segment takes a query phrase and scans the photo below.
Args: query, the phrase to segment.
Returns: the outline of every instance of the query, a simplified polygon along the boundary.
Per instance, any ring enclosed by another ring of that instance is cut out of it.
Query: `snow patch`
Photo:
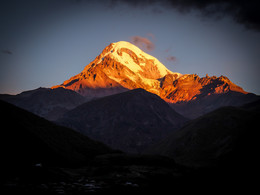
[[[111,76],[106,75],[109,77],[109,78],[119,83],[123,80],[122,79]]]
[[[152,56],[144,52],[136,46],[128,42],[124,41],[118,41],[120,42],[112,43],[112,48],[109,52],[105,53],[97,63],[99,63],[102,61],[101,59],[108,55],[113,59],[114,59],[122,64],[126,66],[132,71],[136,73],[138,73],[140,70],[142,73],[143,69],[142,70],[141,66],[145,66],[145,63],[143,62],[138,65],[129,54],[125,52],[121,52],[122,55],[118,55],[118,52],[116,52],[121,50],[121,48],[126,48],[130,50],[135,53],[137,57],[145,60],[153,60],[154,62],[154,64],[157,68],[161,76],[162,77],[170,73],[170,74],[174,74],[181,75],[180,73],[175,73],[166,68],[159,60]]]
[[[126,66],[132,71],[135,72],[142,71],[142,68],[137,64],[136,64],[130,55],[124,52],[122,52],[122,56],[120,56],[116,53],[118,52],[114,52],[112,56],[112,58],[113,58],[117,61]]]
[[[160,86],[160,82],[158,80],[145,78],[144,77],[140,77],[142,78],[142,82],[147,85],[153,87],[157,88],[158,87]]]
[[[171,73],[173,73],[165,67],[159,60],[152,56],[144,52],[140,49],[134,45],[128,42],[124,41],[120,41],[116,43],[113,43],[114,49],[116,51],[121,48],[125,48],[129,49],[134,52],[137,56],[138,58],[152,60],[154,61],[154,65],[156,66],[160,73],[162,77],[166,75],[168,72]],[[130,57],[125,60],[128,61],[129,63],[130,64],[134,63],[135,65],[134,72],[139,71],[139,70],[142,71],[141,67],[135,63],[129,55],[125,53],[123,53],[122,57],[128,55],[126,56]],[[142,66],[146,65],[144,64],[146,63],[141,63]],[[112,53],[115,55],[116,54],[117,56],[117,52]],[[131,58],[131,62],[129,60],[130,60]],[[124,65],[126,64],[124,63],[123,63]],[[119,57],[121,57],[120,55]]]
[[[132,71],[135,73],[143,72],[145,71],[141,68],[146,65],[145,61],[148,60],[152,60],[154,65],[155,66],[156,66],[160,74],[160,77],[163,77],[168,74],[176,74],[178,75],[177,79],[178,78],[182,76],[182,74],[175,72],[173,72],[166,68],[159,60],[152,56],[144,52],[136,46],[128,42],[124,41],[118,41],[120,42],[112,43],[112,48],[108,52],[104,53],[101,54],[100,59],[95,63],[97,64],[102,63],[102,60],[107,56],[108,56],[112,59],[113,59],[127,67]],[[121,52],[122,47],[130,50],[135,53],[135,54],[139,59],[143,59],[144,60],[140,60],[140,65],[136,63],[132,57],[126,52]],[[152,84],[150,80],[145,80],[146,83]],[[137,78],[132,78],[130,77],[131,80],[135,80]],[[117,78],[113,78],[114,80],[118,80]]]

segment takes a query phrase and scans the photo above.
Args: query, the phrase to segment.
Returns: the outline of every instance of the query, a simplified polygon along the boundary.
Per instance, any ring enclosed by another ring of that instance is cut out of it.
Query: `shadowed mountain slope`
[[[58,166],[73,164],[82,164],[97,155],[113,152],[114,151],[103,144],[92,140],[70,129],[56,125],[27,111],[24,110],[5,102],[0,101],[1,109],[1,124],[3,128],[1,130],[1,160],[4,165],[3,168],[9,167],[12,169],[19,167],[30,167],[37,163],[41,163],[44,165],[60,165]]]
[[[221,94],[214,94],[207,96],[201,96],[197,99],[192,100],[187,102],[171,103],[170,104],[171,107],[179,113],[188,118],[193,119],[208,113],[222,107],[227,106],[234,106],[236,107],[241,106],[247,103],[253,102],[257,100],[259,100],[259,96],[256,95],[251,93],[245,94],[238,92],[231,91]]]
[[[256,160],[256,153],[258,153],[259,144],[258,140],[258,122],[260,117],[259,112],[259,101],[254,103],[248,104],[240,108],[230,107],[224,107],[191,121],[181,129],[172,133],[171,135],[149,150],[153,153],[157,153],[173,157],[178,163],[190,166],[210,166],[224,163],[236,167],[235,164],[239,164],[244,163],[246,167],[250,164],[255,164]]]
[[[88,102],[66,113],[63,117],[58,120],[58,123],[72,128],[96,140],[98,140],[114,148],[129,152],[138,153],[150,145],[156,142],[180,127],[188,120],[169,107],[169,105],[156,95],[148,92],[142,89],[136,89],[134,90],[102,98]]]
[[[49,120],[55,120],[62,115],[67,111],[85,102],[87,99],[74,91],[61,88],[52,89],[46,88],[39,88],[37,89],[23,92],[17,95],[3,95],[5,94],[0,95],[0,99],[6,101],[31,112],[37,115],[45,118]]]

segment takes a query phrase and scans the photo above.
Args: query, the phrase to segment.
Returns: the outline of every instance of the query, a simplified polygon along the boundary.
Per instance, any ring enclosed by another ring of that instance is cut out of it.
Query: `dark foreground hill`
[[[190,166],[207,166],[216,165],[223,160],[232,156],[239,162],[247,162],[250,158],[254,158],[258,150],[259,146],[257,139],[259,133],[257,128],[260,117],[259,112],[259,105],[257,107],[255,104],[259,104],[258,100],[258,103],[252,103],[247,105],[242,108],[230,107],[224,107],[191,121],[191,122],[179,130],[174,132],[168,137],[151,150],[151,152],[165,155],[173,157],[178,163]],[[251,105],[254,105],[253,109]],[[253,161],[253,159],[249,161]]]
[[[103,144],[92,140],[70,129],[56,125],[27,111],[5,102],[0,101],[1,111],[1,124],[3,128],[1,130],[1,178],[0,176],[1,185],[0,194],[71,194],[107,193],[114,192],[123,193],[134,192],[149,191],[151,184],[160,185],[156,181],[160,181],[163,186],[167,185],[167,180],[171,182],[177,179],[176,174],[180,175],[174,160],[165,157],[155,156],[149,156],[129,155],[114,151]]]
[[[181,129],[172,133],[172,134],[155,146],[151,148],[149,152],[153,154],[159,154],[171,157],[179,164],[185,165],[187,167],[191,167],[195,170],[186,178],[187,186],[192,185],[195,191],[202,189],[208,188],[209,192],[221,192],[229,190],[235,192],[242,192],[247,193],[252,192],[257,189],[257,180],[255,179],[259,173],[259,159],[258,155],[260,146],[259,141],[259,127],[260,111],[259,100],[245,105],[239,108],[233,107],[224,107],[191,121]]]
[[[59,166],[73,164],[80,164],[84,163],[95,156],[98,155],[113,152],[110,148],[101,143],[92,140],[70,129],[56,125],[27,111],[26,111],[8,103],[0,101],[1,115],[1,160],[4,165],[2,168],[10,167],[9,168],[28,166],[31,166],[35,164],[52,165]]]
[[[255,179],[258,175],[257,168],[259,164],[257,160],[259,147],[257,128],[254,123],[248,123],[249,127],[246,132],[236,141],[237,145],[235,152],[230,152],[220,148],[217,151],[226,151],[224,156],[219,160],[217,165],[197,168],[196,169],[182,166],[175,163],[174,159],[162,156],[146,155],[132,155],[121,153],[116,153],[102,144],[93,141],[69,129],[55,125],[28,112],[1,101],[1,109],[2,123],[3,127],[1,131],[1,163],[1,183],[4,186],[0,188],[1,194],[36,194],[47,195],[68,194],[68,195],[93,193],[98,194],[118,194],[163,193],[179,194],[194,193],[198,194],[227,193],[253,193],[257,187],[257,180]],[[255,104],[250,104],[242,111],[247,113],[245,120],[258,115],[250,115],[251,111],[254,110]],[[226,122],[240,114],[237,109],[233,108],[227,112],[231,108],[226,108],[220,112],[222,115],[235,110],[237,114],[231,115]],[[241,128],[235,124],[239,121],[237,120],[233,123],[227,123],[228,126]],[[201,148],[193,155],[201,157],[201,150],[205,148]],[[208,134],[209,138],[215,136]],[[205,135],[205,142],[207,142],[207,136]],[[195,133],[192,137],[196,137]]]
[[[158,96],[141,89],[133,90],[118,94],[105,97],[85,103],[66,113],[63,117],[58,120],[58,123],[76,130],[89,137],[102,142],[113,148],[132,153],[139,153],[149,146],[155,143],[183,125],[188,120],[176,112],[163,100]]]

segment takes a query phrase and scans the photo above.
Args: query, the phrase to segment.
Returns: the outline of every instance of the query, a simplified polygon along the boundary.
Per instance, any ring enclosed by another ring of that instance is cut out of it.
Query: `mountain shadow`
[[[101,143],[94,141],[83,135],[68,128],[62,127],[52,123],[29,112],[3,101],[0,101],[1,109],[1,123],[2,127],[1,132],[1,157],[2,165],[1,167],[2,171],[12,170],[34,166],[36,164],[41,164],[45,166],[67,166],[84,164],[97,155],[113,152],[113,150]]]
[[[162,141],[155,147],[150,150],[155,153],[159,153],[164,155],[173,157],[178,163],[190,166],[206,166],[217,165],[224,157],[240,153],[238,158],[243,157],[240,155],[255,157],[253,151],[256,152],[257,141],[255,137],[258,133],[256,129],[260,115],[259,114],[259,101],[257,102],[248,104],[240,108],[238,107],[223,107],[203,116],[193,120],[179,130],[174,132],[168,137]],[[245,158],[238,160],[239,161]],[[257,109],[256,103],[258,107]]]
[[[191,121],[181,129],[174,132],[165,139],[148,150],[147,153],[154,154],[159,154],[171,157],[180,165],[184,165],[193,169],[186,176],[184,180],[193,190],[198,192],[202,191],[206,192],[206,189],[210,189],[220,193],[224,190],[231,192],[243,192],[247,193],[252,192],[257,188],[255,177],[258,173],[259,167],[259,160],[258,156],[259,150],[259,140],[258,142],[259,133],[257,128],[260,115],[260,102],[256,101],[245,105],[241,107],[223,107]]]
[[[139,153],[152,144],[153,144],[163,138],[171,132],[181,127],[187,120],[187,119],[176,112],[165,102],[158,96],[141,89],[136,89],[130,91],[102,98],[88,102],[68,112],[61,118],[57,122],[62,125],[72,128],[96,140],[102,141],[104,143],[113,148],[122,150],[126,152],[135,153]]]
[[[230,92],[220,94],[216,94],[206,95],[200,94],[196,99],[186,102],[170,103],[170,106],[179,113],[188,118],[193,119],[202,116],[219,108],[226,106],[234,106],[236,107],[241,106],[248,103],[256,101],[260,99],[260,97],[256,95],[251,93],[245,94],[238,92],[232,91],[228,91]]]

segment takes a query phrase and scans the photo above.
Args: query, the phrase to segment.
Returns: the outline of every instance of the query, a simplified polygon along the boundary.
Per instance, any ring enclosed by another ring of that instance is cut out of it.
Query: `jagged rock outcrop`
[[[162,81],[160,97],[170,103],[185,102],[214,94],[222,94],[226,93],[230,91],[242,93],[247,94],[242,88],[236,85],[230,81],[227,77],[223,76],[218,77],[214,76],[210,77],[208,76],[200,78],[197,74],[189,74],[181,77],[177,79],[172,75],[166,75]]]

